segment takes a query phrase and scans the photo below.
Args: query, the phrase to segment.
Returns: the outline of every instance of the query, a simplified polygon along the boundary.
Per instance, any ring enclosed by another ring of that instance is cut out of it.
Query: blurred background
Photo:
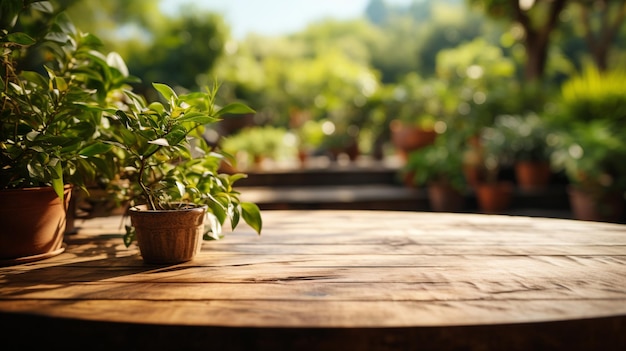
[[[385,170],[386,180],[415,191],[425,191],[428,184],[445,181],[477,202],[471,207],[482,205],[478,189],[483,185],[506,181],[505,192],[526,196],[544,194],[535,205],[568,194],[570,185],[594,191],[594,199],[612,193],[612,201],[623,207],[626,178],[625,165],[626,79],[626,0],[352,0],[333,1],[231,0],[227,1],[121,0],[59,0],[81,30],[97,34],[111,51],[118,51],[127,63],[131,73],[142,80],[134,89],[151,97],[150,82],[162,82],[183,90],[196,90],[217,80],[221,83],[220,102],[243,101],[256,110],[255,115],[229,117],[207,132],[206,138],[220,148],[236,156],[238,169],[250,173],[247,186],[298,185],[297,178],[306,186],[302,169],[314,170],[317,183],[340,183],[341,173],[326,173],[323,182],[318,170],[364,166],[345,180],[348,184],[366,183],[367,170]],[[543,178],[524,185],[516,164],[530,160],[543,166]],[[264,173],[288,173],[282,178],[275,176],[256,182]],[[483,211],[491,212],[512,206],[510,202]],[[609,220],[623,220],[621,211]],[[569,209],[569,202],[557,205]]]

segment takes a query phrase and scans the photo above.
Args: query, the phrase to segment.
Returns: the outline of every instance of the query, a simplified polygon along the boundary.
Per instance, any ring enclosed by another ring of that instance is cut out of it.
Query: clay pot
[[[135,229],[137,242],[144,262],[152,264],[170,264],[191,261],[201,249],[207,206],[197,206],[176,210],[147,210],[145,206],[138,206],[130,209],[129,214],[132,225]]]
[[[71,197],[71,186],[67,185],[64,192],[64,201],[62,202],[52,187],[41,187],[5,190],[0,191],[0,261],[4,264],[14,264],[34,261],[55,256],[64,251],[63,241],[67,220],[67,214]]]
[[[464,207],[464,198],[462,193],[458,190],[446,183],[435,182],[428,185],[428,193],[430,206],[433,211],[442,212],[458,212]]]
[[[433,129],[424,129],[418,126],[409,125],[403,124],[401,121],[395,120],[390,123],[391,138],[392,142],[396,149],[399,155],[403,160],[407,159],[410,152],[431,144],[434,142],[438,134]]]
[[[478,184],[475,188],[479,209],[485,213],[498,213],[510,207],[513,194],[513,185],[511,182],[501,181],[500,182],[490,183],[484,183]]]
[[[535,161],[518,161],[515,165],[515,173],[517,182],[520,190],[530,192],[543,189],[548,185],[551,175],[551,170],[549,162]]]
[[[591,221],[614,222],[618,222],[622,219],[624,211],[624,199],[623,194],[616,193],[605,194],[601,196],[595,196],[578,188],[572,187],[568,187],[568,194],[572,212],[575,219]]]

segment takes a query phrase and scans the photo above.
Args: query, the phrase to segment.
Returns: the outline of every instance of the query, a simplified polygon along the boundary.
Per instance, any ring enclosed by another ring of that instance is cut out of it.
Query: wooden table
[[[144,265],[135,246],[125,248],[121,239],[121,217],[97,218],[78,222],[79,232],[66,238],[67,248],[63,254],[43,261],[0,268],[0,342],[22,346],[45,341],[64,348],[106,349],[239,350],[555,350],[626,350],[626,225],[555,219],[487,215],[373,211],[265,211],[265,229],[260,237],[247,227],[238,229],[219,242],[205,242],[200,256],[192,262],[170,266]]]

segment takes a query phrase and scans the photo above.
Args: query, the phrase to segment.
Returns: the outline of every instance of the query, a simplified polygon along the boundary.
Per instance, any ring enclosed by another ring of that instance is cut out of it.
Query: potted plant
[[[219,239],[222,234],[222,226],[228,219],[233,230],[239,223],[241,218],[260,234],[262,225],[259,208],[255,204],[240,201],[239,194],[232,185],[246,175],[217,173],[224,156],[209,147],[202,136],[206,126],[217,122],[224,114],[251,113],[252,109],[242,103],[233,103],[220,108],[214,103],[218,85],[201,92],[193,92],[179,95],[167,85],[154,83],[154,87],[164,100],[149,103],[141,96],[130,91],[125,92],[130,101],[126,109],[116,110],[113,123],[123,126],[110,142],[125,152],[125,161],[133,189],[129,214],[131,222],[124,237],[124,242],[128,247],[136,237],[143,260],[147,263],[164,264],[183,262],[192,260],[200,249],[203,239]]]
[[[564,171],[569,181],[568,193],[574,217],[582,220],[605,221],[621,222],[624,211],[624,194],[626,190],[626,166],[623,162],[626,158],[626,136],[621,129],[612,128],[610,123],[598,120],[586,123],[578,123],[559,132],[554,153],[551,159],[552,164],[557,170]]]
[[[0,123],[0,198],[5,203],[0,203],[0,260],[7,262],[24,262],[53,256],[63,251],[63,235],[72,213],[68,210],[72,189],[82,188],[97,175],[107,175],[106,159],[98,156],[110,150],[110,146],[98,141],[98,129],[109,94],[129,81],[123,63],[116,54],[105,55],[99,52],[100,42],[97,37],[78,31],[63,12],[56,12],[48,2],[33,2],[25,5],[23,1],[6,0],[1,4],[0,37],[2,68],[0,75],[0,103],[2,107]]]
[[[623,213],[626,172],[623,161],[625,154],[625,144],[624,125],[626,121],[626,92],[623,88],[623,83],[626,78],[626,70],[609,70],[601,72],[592,65],[587,65],[581,73],[572,77],[561,86],[561,98],[557,103],[558,110],[552,117],[551,123],[559,130],[555,152],[551,160],[553,165],[557,170],[564,171],[570,183],[569,192],[571,208],[576,218],[588,220],[619,221]]]
[[[444,211],[453,212],[461,210],[464,205],[464,194],[467,186],[463,172],[463,158],[461,152],[465,138],[461,138],[451,130],[438,135],[433,144],[409,153],[408,159],[402,170],[412,184],[419,186],[426,186],[428,191],[430,207],[435,211]]]
[[[508,151],[506,144],[506,139],[502,130],[495,125],[492,125],[481,130],[479,143],[468,143],[468,147],[464,156],[464,163],[473,162],[477,173],[473,186],[479,207],[483,212],[490,213],[495,213],[500,212],[510,207],[511,202],[513,195],[513,183],[500,177],[502,168],[511,166],[512,162],[512,156]]]
[[[409,74],[393,89],[388,93],[387,102],[388,109],[387,113],[391,115],[389,125],[391,141],[402,160],[406,161],[408,154],[412,151],[433,143],[438,134],[435,128],[437,122],[443,111],[443,97],[444,91],[437,82],[423,80],[415,74]]]
[[[503,152],[507,153],[511,156],[515,173],[515,177],[519,188],[523,191],[536,191],[545,188],[549,182],[552,171],[550,167],[550,162],[551,148],[548,142],[550,131],[547,124],[536,114],[531,113],[524,115],[501,115],[497,117],[494,122],[494,127],[501,131],[504,137],[503,142]]]
[[[296,152],[295,137],[290,139],[291,134],[284,128],[268,125],[262,126],[252,126],[243,128],[233,135],[228,135],[221,139],[219,143],[222,150],[231,155],[235,156],[237,163],[242,169],[257,168],[262,168],[265,161],[279,162],[288,159],[292,159],[296,157]]]

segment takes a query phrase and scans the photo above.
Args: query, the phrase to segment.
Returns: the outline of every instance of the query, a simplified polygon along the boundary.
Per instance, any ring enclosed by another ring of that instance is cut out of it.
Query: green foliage
[[[2,48],[1,94],[0,147],[0,157],[2,164],[0,171],[0,189],[40,186],[53,186],[59,196],[63,197],[63,185],[68,183],[80,187],[100,176],[111,175],[105,158],[100,157],[111,149],[98,140],[102,112],[109,104],[112,95],[131,80],[123,62],[115,52],[107,55],[100,52],[100,40],[91,34],[80,32],[63,12],[57,13],[49,2],[2,1],[2,27],[0,31],[0,44]]]
[[[178,95],[169,85],[154,83],[154,87],[159,93],[163,101],[148,103],[143,96],[129,91],[125,91],[130,103],[124,108],[117,110],[113,117],[112,126],[117,132],[108,134],[113,138],[107,142],[124,151],[123,155],[127,176],[131,181],[131,201],[135,204],[146,204],[150,210],[169,210],[181,203],[208,205],[212,225],[206,237],[219,238],[224,223],[228,219],[234,229],[242,218],[260,234],[262,225],[259,208],[255,204],[240,202],[239,194],[233,187],[234,182],[246,176],[242,174],[224,174],[217,172],[225,156],[210,149],[202,135],[205,126],[217,122],[224,114],[242,114],[255,112],[247,106],[240,103],[235,103],[219,108],[215,105],[215,98],[218,88],[218,83],[202,92],[192,92]],[[129,228],[124,242],[128,245],[132,240],[133,230]]]
[[[626,82],[626,70],[612,70],[605,72],[600,72],[595,66],[587,65],[581,74],[572,77],[562,85],[562,98],[560,102],[563,110],[560,122],[574,121],[575,122],[588,122],[594,120],[605,120],[617,127],[623,127],[626,123],[626,91],[624,88],[624,82]]]
[[[460,191],[464,191],[466,187],[465,177],[463,171],[463,152],[465,138],[460,134],[450,130],[438,135],[433,144],[424,147],[413,151],[409,155],[406,163],[401,172],[413,176],[412,181],[419,186],[424,186],[434,182],[440,182],[449,184],[454,188]]]
[[[561,130],[553,140],[555,148],[551,161],[554,169],[565,172],[571,184],[599,196],[608,193],[623,193],[626,189],[626,146],[624,142],[626,136],[623,129],[615,129],[606,121],[597,120],[585,124],[577,123],[565,130]]]
[[[174,87],[182,87],[189,90],[194,90],[211,83],[207,81],[208,73],[224,50],[226,31],[222,18],[215,14],[200,10],[194,7],[188,7],[181,17],[164,21],[152,32],[153,38],[142,46],[137,45],[129,49],[129,69],[146,81],[159,81]]]
[[[501,115],[496,117],[493,127],[500,131],[502,138],[498,139],[502,142],[498,146],[502,152],[508,154],[514,161],[527,160],[534,161],[549,160],[552,150],[548,142],[551,132],[549,126],[537,115],[533,113],[529,113],[525,115]]]
[[[235,155],[239,164],[244,166],[252,164],[265,158],[279,161],[288,158],[294,158],[296,153],[296,146],[295,135],[292,139],[285,128],[267,125],[265,126],[256,126],[244,128],[235,134],[223,138],[221,142],[221,148],[228,154]]]
[[[502,49],[489,43],[485,39],[479,38],[455,48],[441,51],[437,57],[437,75],[444,83],[449,93],[456,93],[456,98],[454,102],[458,115],[452,123],[458,128],[467,129],[479,133],[481,128],[492,125],[495,117],[499,114],[508,113],[516,113],[520,111],[519,100],[510,97],[519,95],[520,89],[519,83],[516,78],[516,66],[510,57],[505,56]]]
[[[323,121],[306,120],[300,127],[295,130],[296,135],[298,139],[298,147],[302,150],[313,150],[319,147],[323,143],[325,135],[323,129]]]

